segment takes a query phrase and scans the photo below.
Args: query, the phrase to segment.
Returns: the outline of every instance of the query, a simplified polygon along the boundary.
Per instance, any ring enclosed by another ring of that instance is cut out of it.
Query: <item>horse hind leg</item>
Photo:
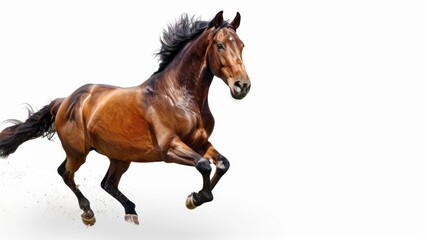
[[[94,225],[96,220],[93,212],[90,206],[89,200],[84,196],[75,183],[74,178],[75,173],[85,161],[85,157],[79,158],[72,158],[68,156],[64,162],[58,167],[58,173],[63,179],[65,183],[72,191],[76,196],[78,200],[80,208],[84,211],[81,216],[82,220],[85,225],[90,226]]]
[[[114,159],[110,159],[110,165],[108,170],[104,178],[101,183],[101,187],[108,193],[116,199],[121,203],[125,210],[125,221],[138,225],[139,223],[138,216],[135,210],[135,204],[128,199],[118,188],[119,182],[122,176],[128,169],[131,163]]]

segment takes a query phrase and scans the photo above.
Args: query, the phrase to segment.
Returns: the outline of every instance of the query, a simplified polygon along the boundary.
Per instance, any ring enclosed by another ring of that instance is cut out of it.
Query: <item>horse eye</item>
[[[222,43],[219,43],[217,44],[218,50],[224,49],[224,47]]]

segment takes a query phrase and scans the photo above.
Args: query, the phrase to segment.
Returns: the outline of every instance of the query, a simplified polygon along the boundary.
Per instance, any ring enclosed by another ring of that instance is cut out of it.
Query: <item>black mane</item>
[[[158,70],[153,74],[156,74],[164,70],[168,64],[172,61],[177,54],[186,44],[188,42],[193,39],[199,35],[205,30],[213,26],[213,23],[210,21],[202,21],[197,19],[193,16],[188,16],[188,14],[182,14],[178,20],[173,24],[169,24],[166,29],[164,29],[162,37],[160,40],[161,44],[161,47],[158,53],[155,54],[158,56],[160,61]],[[226,26],[229,22],[224,21],[221,26],[222,27]]]

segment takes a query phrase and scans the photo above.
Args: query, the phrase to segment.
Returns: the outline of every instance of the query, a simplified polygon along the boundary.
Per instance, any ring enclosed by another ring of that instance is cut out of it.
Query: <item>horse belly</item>
[[[111,158],[128,161],[139,162],[148,162],[161,161],[161,156],[153,142],[150,131],[146,122],[139,118],[131,119],[112,119],[106,116],[103,120],[99,120],[88,129],[91,144],[98,152]]]
[[[159,152],[154,147],[150,139],[142,135],[138,136],[134,135],[125,136],[116,134],[114,138],[110,138],[107,134],[97,134],[92,137],[93,141],[93,146],[98,152],[111,158],[127,161],[138,162],[150,162],[161,161],[161,156]]]

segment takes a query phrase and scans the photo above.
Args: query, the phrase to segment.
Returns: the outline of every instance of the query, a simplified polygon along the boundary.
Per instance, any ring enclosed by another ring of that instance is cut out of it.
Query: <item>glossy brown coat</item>
[[[193,193],[187,198],[186,205],[191,209],[213,199],[212,190],[229,166],[228,160],[217,151],[209,141],[214,125],[214,118],[209,108],[208,99],[209,88],[214,76],[221,78],[228,85],[232,98],[243,99],[250,89],[250,81],[243,64],[241,53],[244,45],[236,33],[241,18],[239,12],[231,23],[225,22],[220,11],[211,21],[205,22],[183,19],[193,25],[206,23],[204,29],[180,44],[183,44],[175,50],[169,50],[168,43],[164,43],[165,51],[160,53],[166,56],[158,71],[139,86],[124,88],[104,85],[90,84],[83,86],[64,99],[57,99],[36,114],[42,115],[41,119],[48,119],[51,114],[54,119],[56,131],[66,154],[66,159],[57,170],[78,198],[80,207],[84,211],[82,218],[85,224],[91,225],[96,222],[88,201],[80,191],[74,182],[74,174],[85,161],[87,155],[92,149],[108,157],[111,163],[101,186],[124,206],[127,221],[138,223],[135,205],[117,189],[121,176],[128,168],[131,162],[155,162],[159,161],[194,166],[203,175],[203,189],[197,193]],[[16,126],[5,129],[0,135],[0,155],[6,156],[15,150],[9,150],[7,142],[11,142]],[[214,175],[210,180],[211,162],[217,167]],[[2,146],[2,137],[7,140]]]

